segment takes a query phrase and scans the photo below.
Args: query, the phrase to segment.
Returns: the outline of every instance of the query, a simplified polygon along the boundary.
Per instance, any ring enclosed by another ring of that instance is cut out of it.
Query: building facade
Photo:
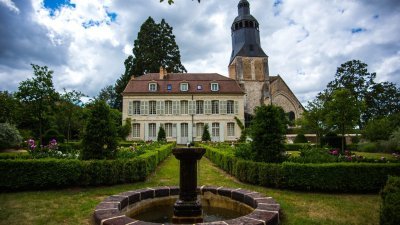
[[[282,107],[289,116],[289,119],[293,120],[300,117],[304,109],[300,102],[280,76],[270,76],[269,71],[268,57],[261,47],[258,21],[250,14],[250,3],[246,0],[240,0],[238,7],[238,15],[234,20],[231,27],[232,47],[232,52],[228,67],[229,77],[236,80],[245,93],[245,115],[252,115],[254,112],[254,108],[262,104],[273,104]]]
[[[232,51],[228,68],[229,78],[215,73],[169,73],[161,68],[159,73],[150,73],[131,79],[123,93],[123,120],[131,117],[132,125],[132,131],[128,139],[133,140],[156,140],[159,128],[164,127],[168,141],[175,141],[179,144],[185,144],[192,141],[200,141],[206,123],[208,126],[212,141],[233,141],[239,139],[241,131],[236,122],[235,116],[243,123],[248,123],[256,107],[262,104],[272,104],[282,107],[292,121],[300,117],[304,109],[300,102],[285,82],[280,76],[269,76],[268,57],[261,47],[258,22],[250,13],[250,3],[246,0],[240,0],[238,7],[238,15],[234,20],[231,27],[232,43]]]
[[[131,79],[123,93],[123,120],[130,118],[132,122],[132,131],[128,138],[130,140],[157,140],[157,135],[161,125],[165,129],[166,133],[167,141],[175,141],[179,144],[185,144],[192,141],[201,141],[201,137],[206,124],[208,125],[211,138],[212,141],[235,141],[240,137],[241,131],[236,122],[235,117],[244,122],[244,94],[236,82],[236,81],[218,74],[167,73],[164,69],[160,69],[160,73],[152,73]]]

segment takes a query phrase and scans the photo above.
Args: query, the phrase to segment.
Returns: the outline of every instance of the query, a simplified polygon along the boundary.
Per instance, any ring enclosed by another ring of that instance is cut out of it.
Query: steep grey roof
[[[259,24],[257,20],[250,14],[250,6],[247,0],[241,0],[238,5],[238,16],[234,20],[231,27],[232,35],[232,51],[230,61],[229,63],[230,65],[236,56],[261,57],[267,57],[267,56],[261,47],[260,41],[259,28]]]
[[[123,92],[123,95],[136,94],[217,94],[239,94],[243,95],[244,93],[235,80],[221,75],[216,73],[168,73],[162,80],[159,73],[150,73],[131,79]],[[184,92],[180,91],[180,83],[189,83],[189,90]],[[149,91],[149,83],[157,83],[157,91]],[[218,83],[219,87],[219,91],[211,91],[211,83]],[[200,90],[196,87],[201,86]],[[169,85],[170,89],[167,89]]]

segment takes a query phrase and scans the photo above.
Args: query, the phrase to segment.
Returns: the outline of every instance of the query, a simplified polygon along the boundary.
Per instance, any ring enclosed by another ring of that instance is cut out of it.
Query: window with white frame
[[[140,115],[140,101],[133,101],[132,104],[132,114],[135,115]]]
[[[197,123],[196,126],[196,136],[198,137],[202,137],[204,130],[204,123]]]
[[[157,136],[156,131],[156,123],[149,123],[149,137],[153,138]]]
[[[181,100],[180,103],[180,108],[181,114],[188,114],[188,101],[186,100]]]
[[[173,128],[171,127],[173,127],[172,123],[166,123],[165,125],[165,129],[166,137],[172,137],[173,135],[173,130],[172,132]]]
[[[219,100],[212,100],[211,105],[212,103],[212,114],[219,114]]]
[[[152,115],[156,115],[156,101],[149,101],[149,114]]]
[[[204,101],[202,100],[197,100],[196,103],[196,114],[204,114]]]
[[[165,100],[165,114],[168,115],[172,115],[172,101],[167,100],[166,102]]]
[[[211,83],[211,91],[219,91],[219,84],[217,83]]]
[[[219,137],[220,135],[220,124],[218,123],[212,123],[212,136],[215,137]]]
[[[157,91],[157,83],[149,83],[149,91],[153,92]]]
[[[181,83],[180,86],[180,90],[183,91],[188,91],[189,84],[187,83]]]
[[[232,100],[228,100],[227,103],[227,114],[234,114],[234,101]]]
[[[227,136],[228,136],[232,137],[235,136],[235,123],[231,122],[227,123]]]
[[[135,138],[139,138],[140,136],[140,124],[138,123],[133,123],[132,126],[132,137]]]

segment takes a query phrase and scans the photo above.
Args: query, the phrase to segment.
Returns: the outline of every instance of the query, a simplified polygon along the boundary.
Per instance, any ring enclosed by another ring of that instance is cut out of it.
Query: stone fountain
[[[175,202],[174,207],[174,214],[172,222],[180,224],[181,223],[189,223],[191,224],[196,223],[203,222],[201,202],[197,197],[198,194],[197,189],[197,161],[201,159],[205,152],[205,148],[176,148],[172,150],[174,155],[180,162],[180,188],[179,199]]]
[[[215,224],[248,224],[252,225],[279,224],[280,205],[273,199],[257,192],[246,190],[239,188],[232,188],[213,186],[197,186],[197,161],[201,159],[205,152],[204,148],[176,148],[172,150],[174,155],[180,162],[180,182],[179,187],[174,186],[170,187],[151,187],[143,189],[129,191],[110,196],[98,205],[95,210],[93,216],[96,225],[132,225],[179,224],[190,224],[208,225]],[[229,211],[229,213],[222,215],[220,211]]]

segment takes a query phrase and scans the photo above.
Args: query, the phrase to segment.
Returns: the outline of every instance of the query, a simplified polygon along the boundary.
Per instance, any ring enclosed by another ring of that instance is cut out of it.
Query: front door
[[[185,146],[188,142],[189,141],[188,136],[188,123],[181,123],[181,143],[179,144],[185,144]]]

